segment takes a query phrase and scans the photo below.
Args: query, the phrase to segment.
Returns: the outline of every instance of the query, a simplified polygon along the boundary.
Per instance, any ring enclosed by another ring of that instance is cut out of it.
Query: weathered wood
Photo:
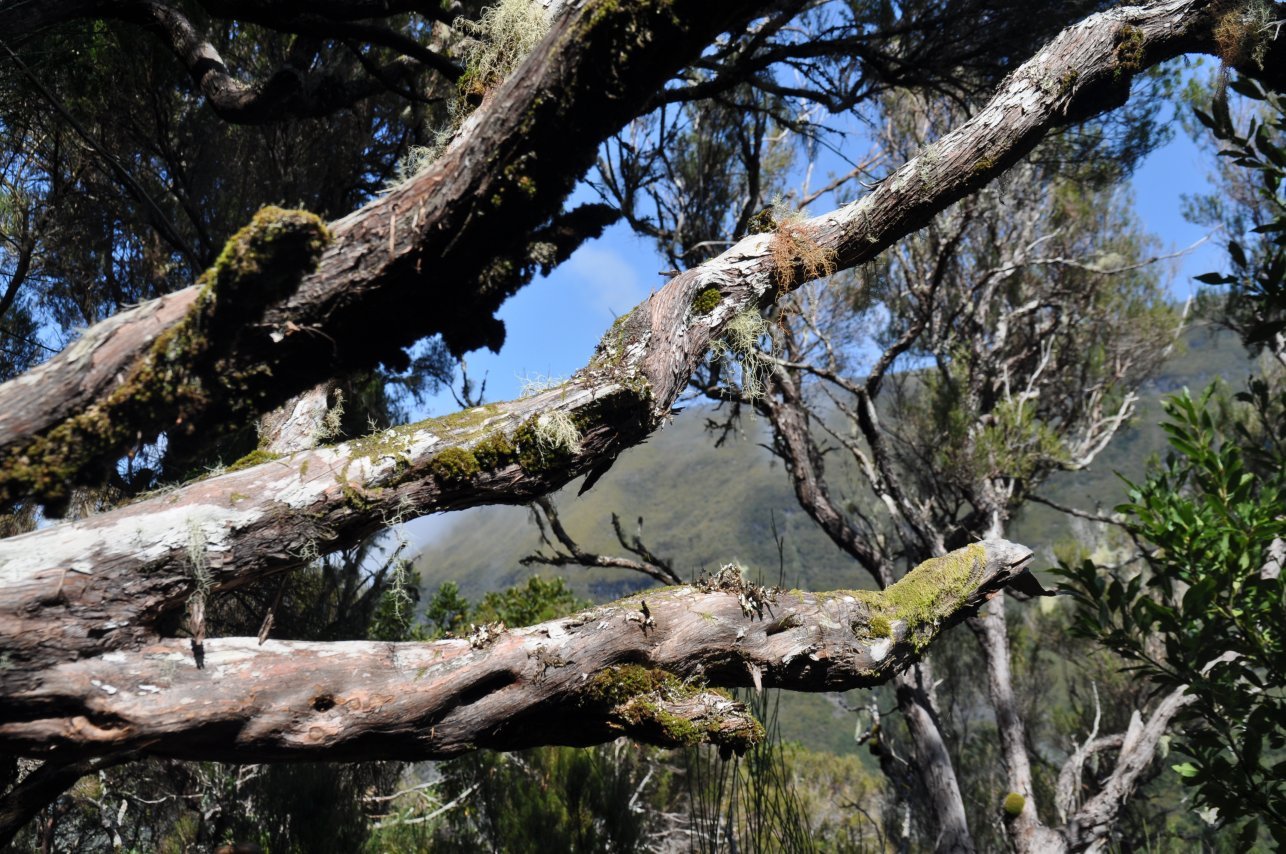
[[[758,310],[824,267],[860,264],[1020,158],[1053,128],[1120,103],[1134,72],[1187,50],[1212,49],[1213,0],[1168,1],[1107,11],[1067,30],[1007,79],[984,111],[913,158],[865,198],[829,214],[745,239],[723,255],[677,278],[609,330],[592,362],[565,385],[533,396],[218,475],[109,513],[0,542],[0,693],[6,737],[34,752],[58,739],[112,742],[112,732],[129,731],[126,744],[147,743],[145,728],[125,726],[147,703],[102,676],[131,666],[155,688],[186,643],[160,642],[160,661],[140,651],[157,642],[152,626],[159,615],[181,606],[199,584],[225,589],[301,563],[325,549],[368,535],[392,517],[494,502],[517,502],[549,491],[610,460],[664,422],[697,363],[734,320]],[[505,203],[522,186],[504,167],[523,168],[530,149],[513,147],[519,136],[554,153],[568,146],[563,100],[537,105],[534,99],[551,80],[565,80],[577,93],[597,87],[611,99],[666,79],[662,68],[646,79],[590,83],[582,76],[590,55],[565,45],[574,34],[564,21],[532,63],[495,96],[506,108],[484,109],[465,138],[489,143],[461,143],[444,157],[453,173],[436,170],[335,227],[337,236],[318,268],[283,304],[269,306],[241,358],[267,358],[283,396],[334,370],[350,352],[386,355],[419,313],[436,308],[433,323],[487,339],[474,308],[496,305],[504,289],[456,292],[460,270],[496,253],[490,242],[516,222],[524,234],[546,200],[539,188],[531,206]],[[214,675],[243,716],[182,723],[182,713],[154,727],[176,756],[185,740],[214,755],[229,756],[258,699],[307,674],[273,664],[273,677],[255,681],[253,663],[216,669],[220,639],[206,642],[212,671],[178,680],[185,690]],[[77,358],[88,361],[97,389],[80,386],[85,369],[68,359],[0,388],[0,415],[19,400],[24,424],[42,423],[32,401],[79,388],[72,412],[113,386],[131,341],[90,333]],[[721,636],[712,628],[683,635],[683,650],[655,646],[669,621],[685,626],[677,599],[666,599],[665,620],[614,657],[573,650],[599,667],[644,660],[688,674],[699,664],[708,672]],[[659,22],[635,30],[614,15],[579,14],[574,19],[612,32],[594,51],[628,52],[632,62],[674,50],[674,41],[654,45],[685,18],[667,19],[675,8],[704,20],[714,7],[673,0]],[[803,688],[850,684],[864,658],[850,646],[798,671],[749,659],[770,683]],[[420,716],[382,722],[397,731],[473,701],[467,686],[486,683],[457,682]],[[163,310],[191,298],[180,294],[110,323],[154,337]],[[341,674],[357,692],[372,672],[405,689],[393,671],[355,670],[355,663],[376,662],[371,646]],[[801,627],[820,641],[835,630],[820,593]],[[878,628],[852,606],[849,634]],[[498,646],[512,655],[502,673],[524,675],[517,647]],[[421,265],[445,284],[429,299]],[[732,664],[710,677],[746,685]],[[573,165],[574,155],[550,154],[558,175]],[[320,649],[301,657],[324,672],[327,655]],[[508,218],[490,214],[485,203],[498,193]],[[341,756],[349,743],[339,731],[328,748]],[[471,161],[485,150],[497,158],[484,168]],[[532,126],[512,109],[532,103]],[[906,663],[896,643],[885,656]]]
[[[741,750],[763,734],[742,706],[704,686],[773,686],[813,692],[879,684],[917,658],[932,638],[992,596],[1028,566],[1029,548],[994,539],[927,562],[886,591],[801,592],[768,590],[745,582],[738,571],[725,570],[703,585],[659,589],[537,626],[508,630],[488,626],[466,639],[421,644],[265,642],[250,637],[207,640],[203,669],[198,669],[186,640],[168,640],[45,667],[32,685],[0,694],[0,750],[66,758],[128,750],[175,757],[216,760],[442,758],[481,747],[509,750],[545,744],[593,744],[624,735],[671,746],[706,741]]]

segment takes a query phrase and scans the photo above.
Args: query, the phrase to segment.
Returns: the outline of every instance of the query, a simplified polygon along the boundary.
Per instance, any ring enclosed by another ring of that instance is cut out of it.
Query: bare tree
[[[671,281],[607,331],[591,362],[566,383],[529,397],[282,456],[265,453],[245,465],[87,518],[67,520],[0,543],[0,747],[60,764],[122,753],[241,761],[448,756],[472,749],[603,741],[623,733],[669,745],[707,740],[737,750],[760,736],[758,724],[716,687],[760,685],[824,691],[884,681],[918,659],[937,632],[971,613],[1026,569],[1030,550],[995,538],[968,545],[979,534],[1000,535],[1016,477],[1002,471],[965,484],[976,505],[968,525],[951,525],[898,491],[901,474],[870,452],[876,482],[926,563],[894,584],[891,566],[843,515],[830,516],[821,480],[807,477],[812,431],[779,429],[782,440],[802,443],[791,467],[816,497],[820,520],[886,586],[882,592],[799,593],[759,589],[729,569],[703,585],[645,594],[521,631],[482,626],[471,638],[424,644],[282,642],[200,635],[197,603],[358,541],[397,517],[494,502],[525,502],[595,470],[663,424],[708,350],[745,334],[745,322],[812,278],[867,262],[1018,163],[1053,130],[1123,104],[1136,73],[1173,55],[1219,49],[1214,31],[1226,9],[1211,0],[1165,0],[1096,14],[1065,30],[1004,79],[991,99],[849,206],[748,237]],[[486,96],[436,162],[385,196],[327,227],[311,215],[267,209],[232,240],[204,281],[94,325],[60,355],[0,387],[0,500],[60,508],[72,483],[92,483],[122,455],[163,432],[171,442],[255,418],[344,370],[402,357],[401,346],[436,332],[456,351],[501,341],[493,310],[537,268],[556,263],[604,217],[595,209],[560,210],[565,196],[607,138],[672,90],[664,86],[686,63],[719,63],[727,47],[784,24],[803,4],[674,3],[558,5],[548,33],[513,75]],[[273,86],[244,92],[223,78],[219,63],[160,3],[55,3],[0,6],[11,17],[123,9],[164,31],[206,95],[237,115],[254,117]],[[932,719],[931,678],[916,667],[898,681],[926,770],[950,809],[952,784]],[[767,407],[788,399],[799,369],[772,363]],[[1021,411],[1024,385],[985,388],[993,416],[1006,404]],[[968,848],[963,817],[947,811],[941,846]],[[163,617],[187,608],[192,638],[166,637]],[[807,418],[806,409],[782,405],[774,422]],[[317,4],[359,16],[364,3]],[[284,100],[273,108],[310,110],[308,99]],[[1118,415],[1102,398],[1103,426]]]

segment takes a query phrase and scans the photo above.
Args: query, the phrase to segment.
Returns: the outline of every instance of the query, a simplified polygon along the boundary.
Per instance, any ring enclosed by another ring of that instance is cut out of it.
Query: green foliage
[[[466,803],[448,813],[436,833],[431,848],[435,852],[505,851],[510,852],[619,852],[640,850],[660,825],[660,810],[643,806],[675,807],[673,773],[656,761],[656,750],[621,742],[590,749],[553,747],[508,754],[479,753],[448,763],[442,785],[443,797],[449,799],[469,791]]]
[[[1132,533],[1151,544],[1143,571],[1106,571],[1088,562],[1061,570],[1080,605],[1076,626],[1078,633],[1098,639],[1165,690],[1185,685],[1194,701],[1184,714],[1186,726],[1174,746],[1192,758],[1174,766],[1203,804],[1216,808],[1222,823],[1234,824],[1244,817],[1241,840],[1253,843],[1260,821],[1280,844],[1286,842],[1286,636],[1286,586],[1273,565],[1270,547],[1286,535],[1286,519],[1282,515],[1286,466],[1286,393],[1272,393],[1264,381],[1256,381],[1248,392],[1238,395],[1239,413],[1216,413],[1211,391],[1195,400],[1186,392],[1169,400],[1164,426],[1174,452],[1142,484],[1130,484],[1130,501],[1117,509],[1129,516]]]
[[[535,575],[524,584],[486,594],[478,605],[474,614],[474,622],[481,623],[502,621],[509,626],[525,626],[562,617],[589,606],[589,602],[574,595],[562,578],[544,579]]]
[[[1206,285],[1226,287],[1224,304],[1215,310],[1217,317],[1239,333],[1254,352],[1268,345],[1281,349],[1280,337],[1286,332],[1286,202],[1281,191],[1286,162],[1286,99],[1246,77],[1228,85],[1257,107],[1244,132],[1238,129],[1233,121],[1226,94],[1215,94],[1209,114],[1194,107],[1194,115],[1221,145],[1220,155],[1229,163],[1220,179],[1227,196],[1245,201],[1232,209],[1221,198],[1198,199],[1189,217],[1205,223],[1222,225],[1232,236],[1226,246],[1232,269],[1227,273],[1206,273],[1195,278]]]
[[[534,575],[523,584],[485,594],[476,606],[460,593],[459,585],[453,581],[444,582],[429,600],[425,609],[426,633],[430,638],[462,634],[471,623],[481,625],[499,622],[511,627],[527,626],[565,616],[590,605],[588,601],[577,597],[562,578],[545,579]]]

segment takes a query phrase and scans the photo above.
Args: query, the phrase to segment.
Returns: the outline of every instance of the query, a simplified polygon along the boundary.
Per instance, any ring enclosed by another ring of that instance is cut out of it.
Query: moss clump
[[[719,305],[722,300],[723,296],[718,288],[711,286],[700,291],[692,300],[692,308],[695,313],[699,315],[705,315],[710,313]]]
[[[257,449],[248,453],[231,464],[227,467],[226,471],[236,471],[249,468],[278,459],[282,456],[262,449]]]
[[[594,703],[616,706],[642,695],[683,685],[676,677],[663,670],[631,664],[607,668],[596,675],[590,682],[586,690],[585,699]]]
[[[986,549],[981,543],[975,543],[940,557],[925,561],[884,591],[852,591],[854,595],[867,605],[871,615],[869,621],[873,635],[878,620],[886,621],[891,635],[893,621],[901,621],[906,627],[907,636],[918,650],[923,649],[935,634],[940,621],[954,613],[973,589],[973,581],[986,561]]]
[[[983,157],[978,160],[971,169],[971,173],[975,176],[980,176],[985,175],[991,172],[997,167],[994,159],[990,157]]]
[[[1023,795],[1015,792],[1010,792],[1005,797],[1003,801],[1002,807],[1005,814],[1010,817],[1016,817],[1020,815],[1025,808],[1026,801]]]
[[[1114,49],[1115,65],[1113,69],[1113,77],[1116,82],[1120,82],[1124,76],[1136,74],[1143,66],[1145,41],[1143,31],[1137,27],[1125,24],[1118,29],[1114,36]]]
[[[303,271],[311,270],[332,238],[324,222],[311,212],[267,206],[256,213],[249,224],[240,230],[226,243],[214,265],[201,278],[201,283],[213,288],[219,300],[251,301],[264,303],[292,293]]]
[[[868,629],[869,633],[872,637],[883,638],[888,638],[892,636],[892,626],[890,622],[886,617],[877,614],[872,615],[868,623]]]
[[[477,474],[482,469],[473,452],[460,448],[448,448],[434,457],[428,464],[430,470],[440,482],[449,483],[457,483],[466,482]]]
[[[720,718],[686,717],[671,710],[670,704],[702,694],[718,694],[730,700],[726,692],[703,688],[680,679],[663,670],[633,664],[606,668],[592,679],[581,695],[581,704],[601,707],[617,719],[619,729],[636,739],[668,747],[693,746],[707,742],[717,743],[723,751],[741,753],[764,738],[764,729],[756,720],[740,727],[730,727]]]
[[[479,466],[485,470],[492,470],[511,461],[516,458],[517,454],[515,447],[503,433],[497,431],[485,438],[473,448],[473,453]]]

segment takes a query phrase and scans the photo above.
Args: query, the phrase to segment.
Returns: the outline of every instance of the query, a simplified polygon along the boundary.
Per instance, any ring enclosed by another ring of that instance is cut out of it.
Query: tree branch
[[[667,745],[709,742],[740,750],[763,736],[742,705],[702,686],[766,685],[807,691],[833,691],[878,684],[915,660],[930,641],[1025,570],[1032,553],[1022,546],[996,539],[926,562],[885,592],[786,593],[749,584],[731,567],[704,585],[652,591],[548,623],[471,639],[420,644],[275,642],[246,638],[207,639],[204,670],[197,667],[185,640],[161,640],[132,649],[42,666],[37,679],[14,680],[8,668],[0,696],[0,748],[22,754],[79,757],[127,749],[155,755],[243,762],[316,756],[329,759],[440,758],[483,747],[508,750],[553,743],[593,744],[623,735]]]

